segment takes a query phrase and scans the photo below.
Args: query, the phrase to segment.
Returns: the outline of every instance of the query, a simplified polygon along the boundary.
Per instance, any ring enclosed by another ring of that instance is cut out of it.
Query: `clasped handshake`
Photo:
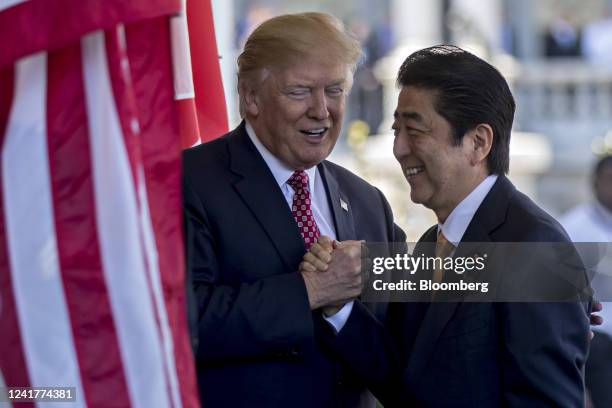
[[[329,317],[340,310],[345,303],[358,297],[362,292],[364,281],[362,274],[362,262],[367,262],[366,255],[362,249],[363,241],[335,241],[326,236],[321,236],[305,255],[299,267],[299,271],[304,279],[307,291],[311,310],[322,308],[324,314]]]

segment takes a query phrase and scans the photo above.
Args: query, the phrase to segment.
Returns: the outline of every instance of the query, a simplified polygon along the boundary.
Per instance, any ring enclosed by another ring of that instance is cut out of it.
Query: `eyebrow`
[[[346,78],[342,79],[339,79],[332,81],[327,85],[325,86],[334,86],[343,85],[347,82]]]
[[[292,82],[285,85],[285,88],[313,88],[313,84],[304,82],[299,82],[295,81],[297,82]],[[347,82],[346,79],[338,79],[336,80],[330,81],[329,83],[324,85],[325,88],[330,87],[343,85]]]
[[[397,112],[398,111],[394,112],[394,118],[396,119],[400,117],[403,119],[408,120],[413,120],[419,123],[424,124],[424,119],[422,115],[416,112],[410,112],[412,111],[407,112],[403,112],[399,113]]]

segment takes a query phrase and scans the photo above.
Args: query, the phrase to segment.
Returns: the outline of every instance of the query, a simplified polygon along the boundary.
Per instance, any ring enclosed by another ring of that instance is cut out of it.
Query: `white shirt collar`
[[[498,177],[497,175],[489,175],[455,207],[443,224],[438,224],[438,231],[442,230],[447,239],[456,246],[461,240],[474,215],[495,183]]]
[[[275,156],[264,146],[255,133],[251,125],[246,120],[246,131],[249,137],[264,160],[269,168],[281,190],[295,170],[293,170]],[[309,180],[309,187],[311,196],[315,193],[315,179],[317,176],[317,167],[314,166],[304,171],[308,174]]]
[[[612,225],[612,214],[609,210],[596,200],[595,200],[592,207],[597,217],[598,216],[603,222],[603,224],[608,225]]]

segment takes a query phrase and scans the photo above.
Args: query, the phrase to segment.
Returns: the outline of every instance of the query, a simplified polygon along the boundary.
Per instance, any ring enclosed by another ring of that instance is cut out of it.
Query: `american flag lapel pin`
[[[348,212],[348,205],[344,200],[340,199],[340,203],[341,207],[344,211]]]

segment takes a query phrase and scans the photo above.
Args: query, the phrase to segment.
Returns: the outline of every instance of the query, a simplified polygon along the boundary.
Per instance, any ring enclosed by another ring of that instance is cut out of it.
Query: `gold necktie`
[[[441,230],[437,237],[435,251],[435,256],[441,260],[440,264],[443,264],[445,258],[450,256],[456,247],[446,238]],[[442,282],[444,274],[444,267],[437,268],[438,263],[436,261],[436,267],[434,270],[432,278],[432,282],[437,283]]]

